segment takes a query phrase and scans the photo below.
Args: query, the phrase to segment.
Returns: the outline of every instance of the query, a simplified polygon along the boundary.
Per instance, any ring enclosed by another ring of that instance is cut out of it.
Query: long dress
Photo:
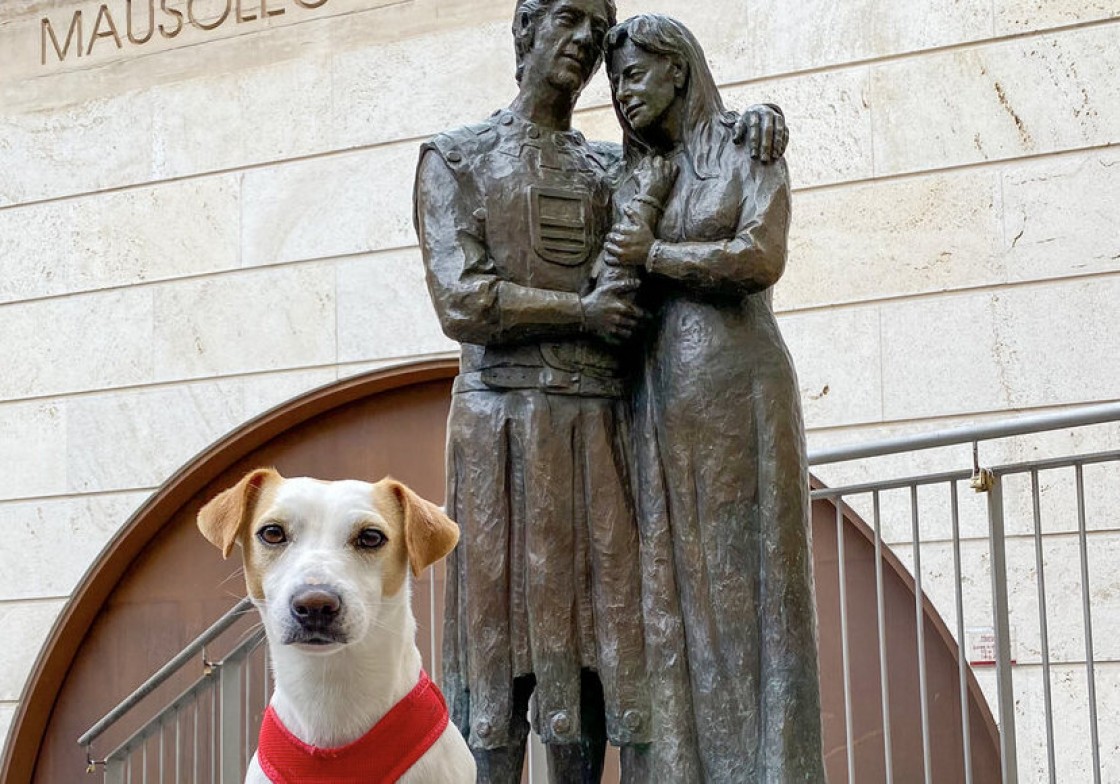
[[[634,430],[639,514],[643,552],[643,600],[655,712],[650,780],[765,783],[823,782],[818,665],[811,562],[807,461],[796,374],[772,311],[770,289],[784,268],[790,209],[789,179],[785,163],[760,164],[731,142],[729,129],[719,125],[713,132],[714,147],[699,167],[683,152],[675,155],[681,171],[658,228],[644,290],[655,310],[654,327],[645,346],[645,368],[634,395]],[[621,203],[628,196],[625,182],[617,195]]]

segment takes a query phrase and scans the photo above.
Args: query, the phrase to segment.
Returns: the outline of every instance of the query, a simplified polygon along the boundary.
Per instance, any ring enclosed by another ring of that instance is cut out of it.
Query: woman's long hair
[[[606,63],[613,96],[616,92],[617,74],[614,55],[627,39],[640,49],[669,58],[684,70],[686,77],[685,85],[676,100],[685,100],[685,107],[682,130],[685,152],[698,176],[705,178],[713,176],[718,172],[719,153],[726,136],[725,129],[734,123],[734,115],[726,111],[702,48],[693,34],[677,20],[659,14],[641,14],[626,20],[608,31],[606,42]],[[651,150],[651,144],[630,126],[615,95],[614,107],[623,131],[624,156],[629,169]]]

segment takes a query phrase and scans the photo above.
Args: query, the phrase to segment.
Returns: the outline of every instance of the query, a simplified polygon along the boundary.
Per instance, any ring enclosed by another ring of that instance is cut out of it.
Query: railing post
[[[978,489],[987,493],[991,557],[992,592],[996,651],[996,669],[1000,733],[1002,780],[1003,784],[1017,784],[1017,762],[1014,695],[1011,667],[1010,634],[1005,529],[1002,480],[999,476],[983,469],[985,474],[983,484],[988,487]]]
[[[243,781],[244,773],[241,761],[241,670],[243,662],[241,658],[228,658],[219,665],[219,678],[217,698],[219,702],[219,741],[218,745],[219,761],[219,784],[238,784]]]
[[[104,775],[103,784],[124,784],[125,780],[125,761],[119,758],[107,760],[104,767]],[[125,759],[129,759],[126,755]]]

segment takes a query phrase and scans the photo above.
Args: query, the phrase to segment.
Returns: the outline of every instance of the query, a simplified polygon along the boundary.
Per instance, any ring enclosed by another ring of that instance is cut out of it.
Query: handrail
[[[1079,407],[1055,413],[1017,417],[994,422],[850,445],[809,451],[809,465],[814,466],[960,444],[970,443],[1060,429],[1084,426],[1120,420],[1120,401],[1106,404]]]
[[[197,679],[180,694],[165,706],[161,711],[104,757],[107,762],[123,756],[131,748],[151,735],[154,728],[158,727],[165,714],[179,710],[187,700],[208,686],[208,675],[203,675]],[[236,646],[225,658],[224,664],[238,663],[254,651],[265,639],[264,629],[259,629]]]
[[[216,622],[186,647],[79,738],[78,744],[84,747],[89,746],[110,726],[161,685],[185,664],[201,652],[205,646],[214,640],[253,607],[251,600],[247,597],[242,599]]]

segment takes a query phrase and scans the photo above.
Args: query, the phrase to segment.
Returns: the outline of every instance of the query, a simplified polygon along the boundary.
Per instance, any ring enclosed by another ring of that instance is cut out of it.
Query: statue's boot
[[[520,745],[487,750],[473,749],[472,751],[477,767],[477,784],[520,784],[524,765],[525,745],[523,741]]]
[[[549,776],[551,784],[599,784],[603,772],[605,748],[605,738],[602,743],[585,737],[581,742],[566,744],[546,744]]]
[[[579,742],[567,744],[546,744],[548,768],[551,784],[599,784],[603,773],[607,736],[603,687],[597,674],[585,668],[581,674],[581,737]]]

